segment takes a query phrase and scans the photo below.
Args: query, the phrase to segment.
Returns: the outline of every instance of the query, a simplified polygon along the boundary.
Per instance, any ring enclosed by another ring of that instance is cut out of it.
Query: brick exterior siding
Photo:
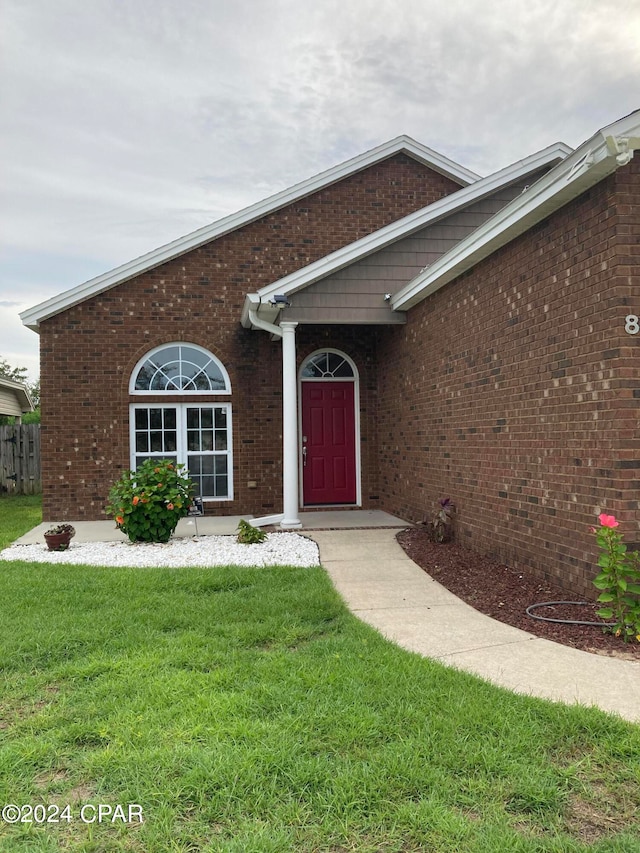
[[[102,519],[109,487],[129,464],[129,404],[137,400],[128,393],[129,376],[140,358],[152,348],[173,341],[191,342],[209,349],[222,361],[230,375],[232,390],[235,500],[209,505],[216,514],[268,514],[282,509],[282,455],[281,344],[270,341],[267,333],[242,329],[240,319],[244,295],[459,189],[459,185],[404,155],[395,156],[103,293],[41,323],[41,343],[43,511],[45,520]],[[322,345],[346,349],[358,365],[362,383],[363,496],[375,493],[375,419],[370,398],[375,385],[374,331],[362,327],[333,329],[302,327],[298,329],[298,360]],[[256,490],[246,487],[251,480],[258,483]],[[175,403],[189,400],[176,394]]]
[[[627,541],[640,540],[640,433],[637,426],[640,393],[639,338],[626,334],[624,318],[629,313],[640,314],[640,168],[637,159],[410,311],[407,326],[383,329],[378,346],[379,393],[378,454],[381,500],[386,509],[416,522],[430,515],[438,497],[451,496],[458,508],[458,538],[461,543],[563,585],[577,595],[595,595],[591,582],[596,572],[597,549],[589,529],[603,509],[618,516]]]
[[[359,370],[360,388],[362,505],[380,507],[414,522],[429,516],[438,497],[450,495],[458,506],[458,541],[525,571],[558,581],[575,595],[591,595],[597,549],[589,529],[602,509],[620,518],[627,541],[640,541],[639,337],[624,333],[624,315],[640,312],[640,166],[637,159],[409,311],[406,326],[299,326],[296,334],[298,363],[317,348],[334,347],[349,354]],[[142,401],[129,395],[128,382],[135,365],[151,348],[173,341],[191,342],[209,349],[223,362],[230,376],[232,400],[235,499],[208,505],[214,514],[270,514],[282,510],[282,421],[281,344],[263,332],[243,329],[239,322],[244,296],[458,189],[456,184],[400,154],[71,308],[41,324],[43,513],[46,520],[102,519],[109,487],[129,463],[129,404]]]

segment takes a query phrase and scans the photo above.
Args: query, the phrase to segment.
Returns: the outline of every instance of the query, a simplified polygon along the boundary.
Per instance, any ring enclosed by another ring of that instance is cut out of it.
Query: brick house
[[[381,508],[416,522],[429,515],[438,496],[451,495],[458,508],[458,537],[463,544],[559,582],[579,595],[590,591],[595,547],[588,529],[603,508],[619,517],[629,540],[640,538],[640,436],[637,423],[640,382],[637,315],[640,310],[640,170],[632,152],[640,146],[640,110],[599,131],[575,151],[555,144],[485,178],[403,136],[23,312],[23,322],[40,333],[44,518],[102,519],[108,490],[121,471],[149,456],[168,456],[188,465],[209,514],[248,514],[295,529],[311,506]]]

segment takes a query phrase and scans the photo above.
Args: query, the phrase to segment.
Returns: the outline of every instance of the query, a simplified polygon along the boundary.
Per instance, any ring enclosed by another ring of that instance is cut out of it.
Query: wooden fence
[[[0,492],[7,493],[35,494],[42,492],[40,456],[40,424],[17,424],[0,426]]]

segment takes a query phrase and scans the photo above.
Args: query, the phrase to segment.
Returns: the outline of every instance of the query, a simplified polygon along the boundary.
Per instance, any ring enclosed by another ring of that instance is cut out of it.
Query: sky
[[[403,133],[483,176],[557,141],[576,147],[602,127],[640,107],[640,2],[634,0],[372,0],[0,0],[0,358],[28,370],[31,381],[39,377],[39,336],[22,325],[18,313],[177,238],[293,185]]]

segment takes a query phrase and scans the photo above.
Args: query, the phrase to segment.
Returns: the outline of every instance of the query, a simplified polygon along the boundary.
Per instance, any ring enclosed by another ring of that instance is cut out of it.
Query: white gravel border
[[[247,567],[260,567],[283,565],[308,568],[319,565],[319,549],[314,541],[294,533],[270,533],[262,544],[239,544],[235,536],[220,536],[214,535],[172,539],[167,544],[116,542],[72,543],[67,551],[49,551],[46,544],[14,545],[0,552],[0,560],[18,560],[54,564],[94,565],[112,567],[206,567],[236,565]]]

